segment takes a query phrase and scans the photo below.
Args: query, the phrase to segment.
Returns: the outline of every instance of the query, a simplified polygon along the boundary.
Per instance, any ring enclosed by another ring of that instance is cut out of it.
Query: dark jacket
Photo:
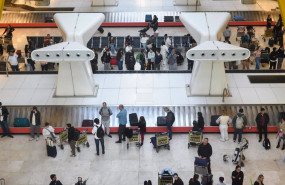
[[[204,120],[203,116],[198,116],[198,126],[201,130],[202,132],[204,128]]]
[[[275,60],[277,59],[278,55],[277,51],[272,51],[269,56],[270,60],[276,61]]]
[[[180,177],[178,177],[178,179],[174,181],[173,185],[184,185],[184,184]]]
[[[199,145],[198,150],[198,155],[204,157],[206,157],[207,159],[211,159],[210,158],[212,154],[212,148],[210,144],[209,143],[206,145],[204,145],[203,143]]]
[[[76,141],[75,136],[75,128],[74,127],[70,127],[68,130],[68,142],[72,141]]]
[[[7,121],[7,120],[9,113],[6,107],[4,106],[2,106],[2,109],[3,121]]]
[[[244,175],[242,171],[238,173],[236,170],[232,172],[232,177],[233,177],[234,175],[235,179],[232,178],[232,184],[233,185],[243,185],[243,183]]]
[[[167,124],[171,124],[171,126],[172,126],[175,120],[175,116],[173,112],[172,111],[168,111],[170,112],[167,112],[166,120]]]
[[[144,123],[140,121],[139,122],[138,126],[140,129],[141,134],[142,133],[146,133],[146,125],[145,121]]]
[[[254,185],[260,185],[259,183],[260,182],[256,181],[255,180]],[[261,185],[264,185],[263,182]]]
[[[194,181],[192,177],[189,181],[189,185],[199,185],[202,184],[198,181]]]
[[[277,52],[278,52],[278,58],[284,58],[284,49],[279,48]]]
[[[51,181],[49,185],[61,185],[63,184],[59,181]]]
[[[38,110],[35,114],[35,118],[36,126],[42,125],[41,124],[41,114]],[[35,112],[31,111],[30,116],[30,123],[32,126],[32,117],[34,113]]]
[[[140,55],[140,60],[141,64],[145,64],[145,56],[142,52]]]
[[[119,62],[121,60],[123,56],[123,52],[118,52],[116,56],[116,58]]]
[[[7,53],[11,52],[9,51],[15,50],[13,45],[7,45]]]
[[[91,66],[92,70],[93,73],[98,70],[98,55],[99,54],[95,53],[95,57],[91,60],[90,61]]]
[[[233,128],[236,129],[236,123],[237,117],[241,117],[241,115],[244,121],[242,130],[243,129],[244,129],[247,124],[247,119],[245,115],[241,113],[237,113],[239,114],[235,115],[232,121],[233,125]]]
[[[257,113],[259,114],[256,116],[256,121],[258,128],[260,125],[261,121],[261,117],[262,117],[261,113]],[[268,124],[270,119],[269,120],[269,115],[266,113],[264,113],[265,123],[266,126]]]
[[[157,55],[156,53],[155,56],[155,64],[160,64],[158,63],[162,62],[163,59],[161,54]]]

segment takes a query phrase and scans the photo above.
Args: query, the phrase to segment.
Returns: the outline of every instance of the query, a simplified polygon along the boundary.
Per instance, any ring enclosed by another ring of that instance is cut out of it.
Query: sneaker
[[[143,146],[143,143],[141,143],[140,146]]]
[[[109,133],[108,137],[112,138],[112,137]]]
[[[280,147],[280,144],[279,144],[275,147],[278,148]]]
[[[76,155],[72,155],[74,154],[70,155],[70,157],[76,157]]]
[[[261,140],[260,138],[258,142],[261,142],[262,138]]]
[[[32,141],[36,138],[30,138],[29,141]]]
[[[114,142],[116,143],[123,143],[120,141],[121,140]]]
[[[8,137],[13,138],[15,138],[11,135],[8,135]]]
[[[103,151],[102,154],[105,154],[105,151]]]

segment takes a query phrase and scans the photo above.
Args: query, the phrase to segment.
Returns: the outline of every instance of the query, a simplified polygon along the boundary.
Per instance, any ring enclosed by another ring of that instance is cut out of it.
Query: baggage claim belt
[[[195,143],[201,142],[201,135],[193,134],[192,133],[189,137],[189,141],[192,142],[197,142]]]
[[[168,136],[163,136],[161,137],[157,137],[157,146],[162,146],[168,144]]]

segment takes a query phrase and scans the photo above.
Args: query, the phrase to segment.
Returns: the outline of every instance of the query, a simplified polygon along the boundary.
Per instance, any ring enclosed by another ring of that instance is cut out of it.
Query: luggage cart
[[[197,162],[198,158],[198,157],[195,158],[194,167],[194,172],[195,174],[199,174],[203,176],[208,174],[208,171],[209,161],[205,159],[199,159],[204,161],[204,163],[200,163],[198,160]]]
[[[203,136],[202,132],[198,131],[189,131],[189,137],[188,148],[189,150],[190,146],[193,146],[201,144]]]
[[[156,148],[156,152],[158,153],[160,148],[163,147],[168,149],[169,150],[170,150],[169,139],[168,133],[166,132],[162,133],[156,133],[154,138],[154,140],[152,140],[152,142],[155,148]]]
[[[240,38],[245,34],[245,30],[246,30],[244,26],[239,26],[237,29],[236,41],[238,41],[238,38],[242,39]]]
[[[131,138],[127,138],[127,149],[129,149],[130,142],[131,143],[133,142],[136,143],[137,146],[141,146],[139,145],[140,143],[140,134],[139,130],[132,130],[133,134]]]
[[[79,138],[76,142],[76,148],[79,153],[80,151],[80,145],[86,146],[84,145],[86,145],[88,149],[90,147],[89,143],[87,139],[87,133],[88,129],[86,129],[82,131],[81,130]]]
[[[59,134],[59,139],[60,143],[59,146],[63,151],[64,147],[63,145],[66,141],[67,143],[68,137],[68,131],[65,129],[64,129],[59,132],[60,136]]]
[[[167,174],[162,174],[158,173],[158,185],[173,185],[173,177],[171,175]]]

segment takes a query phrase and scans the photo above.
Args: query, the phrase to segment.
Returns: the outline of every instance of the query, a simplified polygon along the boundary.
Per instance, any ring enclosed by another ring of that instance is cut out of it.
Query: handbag
[[[200,159],[199,157],[195,157],[195,161],[194,164],[200,166],[207,166],[209,161],[208,159]]]
[[[50,138],[55,144],[56,142],[56,137],[53,132],[52,133],[49,129],[43,128],[50,132],[51,138]]]

